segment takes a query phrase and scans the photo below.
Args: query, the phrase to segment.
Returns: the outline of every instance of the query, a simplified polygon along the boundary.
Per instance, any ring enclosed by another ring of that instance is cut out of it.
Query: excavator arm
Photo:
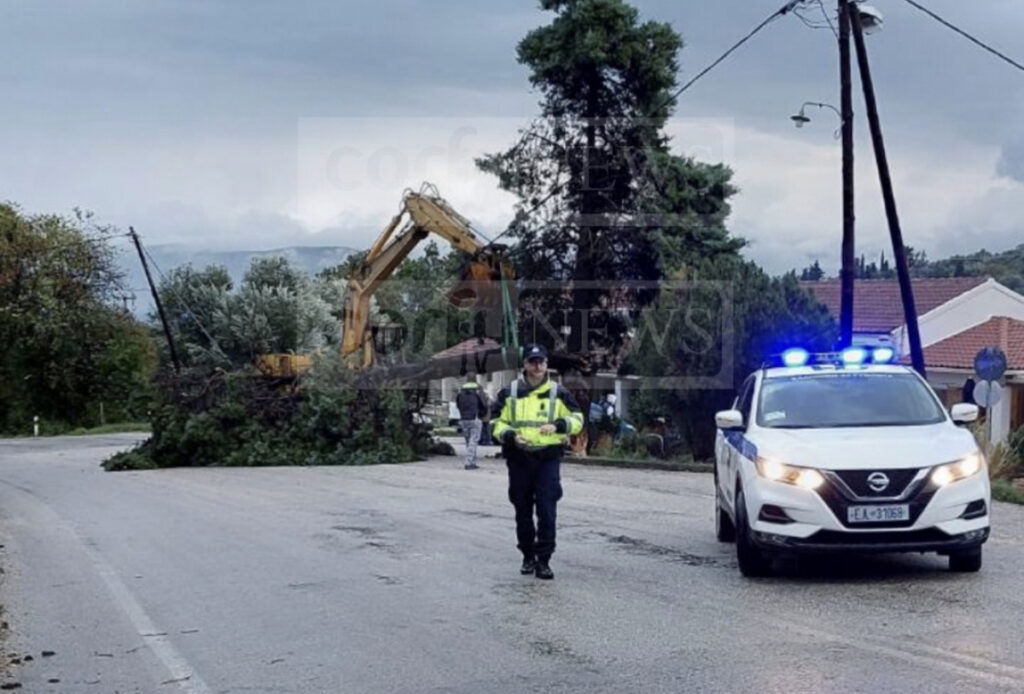
[[[474,234],[468,221],[451,208],[433,185],[425,184],[419,192],[406,191],[399,214],[393,218],[349,279],[344,315],[341,351],[343,355],[354,355],[361,352],[360,365],[365,368],[373,364],[373,346],[370,325],[370,301],[377,287],[388,278],[421,240],[433,233],[471,257],[461,287],[448,297],[455,305],[466,306],[476,303],[488,303],[494,300],[478,296],[479,289],[491,287],[490,291],[496,295],[502,279],[513,280],[512,266],[500,259],[495,249],[483,245]]]

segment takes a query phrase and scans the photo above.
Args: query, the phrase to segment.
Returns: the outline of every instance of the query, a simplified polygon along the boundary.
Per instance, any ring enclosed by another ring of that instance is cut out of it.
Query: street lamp
[[[794,121],[796,128],[801,128],[807,123],[811,122],[811,118],[806,115],[806,107],[813,106],[820,108],[826,108],[835,112],[840,117],[840,124],[844,120],[839,110],[830,104],[817,102],[811,102],[807,101],[801,106],[798,113],[789,117]],[[841,130],[836,130],[837,139]]]
[[[869,35],[878,32],[883,28],[884,18],[881,12],[876,8],[870,5],[862,4],[857,4],[855,7],[859,16],[863,33]]]

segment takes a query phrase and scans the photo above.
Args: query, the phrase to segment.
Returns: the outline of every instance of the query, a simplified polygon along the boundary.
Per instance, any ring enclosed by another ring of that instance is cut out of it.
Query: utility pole
[[[164,309],[156,288],[153,282],[149,268],[139,239],[133,227],[129,226],[130,234],[138,253],[163,327],[168,344],[171,358],[176,372],[180,374],[181,370],[181,365],[177,353],[174,340],[167,321]]]
[[[880,181],[892,244],[902,300],[913,367],[924,378],[926,373],[916,310],[907,261],[878,113],[877,106],[866,49],[861,18],[855,9],[848,13],[857,53],[858,63]]]
[[[850,47],[850,19],[851,11],[849,0],[838,0],[839,33],[838,38],[840,60],[842,157],[842,189],[843,223],[840,278],[841,284],[840,334],[840,347],[851,346],[853,337],[855,240],[854,161],[851,52]]]

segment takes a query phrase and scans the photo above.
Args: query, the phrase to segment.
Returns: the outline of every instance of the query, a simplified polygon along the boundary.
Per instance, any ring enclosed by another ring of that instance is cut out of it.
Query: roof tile
[[[973,369],[975,356],[979,350],[985,347],[998,347],[1007,355],[1007,371],[1024,371],[1024,322],[1006,317],[994,317],[985,322],[975,326],[925,348],[924,353],[926,366],[952,368]]]
[[[854,331],[871,333],[890,332],[904,324],[902,302],[898,281],[891,279],[878,280],[856,280],[854,284]],[[918,317],[923,315],[987,281],[988,277],[968,277],[964,278],[924,278],[911,280]],[[841,282],[837,279],[801,282],[802,286],[812,291],[818,301],[825,305],[835,319],[839,320],[841,300]]]

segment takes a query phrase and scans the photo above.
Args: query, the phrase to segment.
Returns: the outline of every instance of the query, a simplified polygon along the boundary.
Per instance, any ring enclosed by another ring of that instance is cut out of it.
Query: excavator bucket
[[[496,308],[500,310],[501,302],[500,268],[496,268],[494,263],[488,259],[479,259],[475,258],[464,264],[459,280],[448,294],[448,300],[454,306],[465,309],[474,308]]]

